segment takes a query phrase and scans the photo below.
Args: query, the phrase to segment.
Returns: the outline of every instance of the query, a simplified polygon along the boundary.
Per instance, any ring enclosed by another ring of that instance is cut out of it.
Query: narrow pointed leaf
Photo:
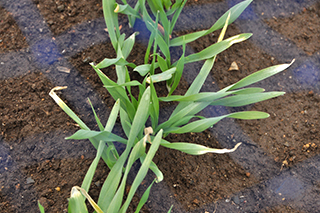
[[[111,132],[114,126],[119,113],[120,107],[120,99],[117,99],[117,100],[113,107],[109,116],[108,120],[104,129],[106,131]]]
[[[159,66],[161,70],[161,71],[165,71],[168,70],[168,67],[166,62],[165,59],[164,59],[159,55],[157,55],[157,59]]]
[[[230,149],[219,149],[211,148],[201,145],[192,143],[182,142],[175,142],[171,143],[167,141],[163,140],[162,139],[161,145],[167,148],[178,150],[185,153],[192,155],[201,155],[209,153],[223,154],[226,153],[234,152],[241,144],[241,143],[236,144],[236,145],[234,148]]]
[[[106,141],[115,141],[123,143],[126,143],[127,140],[117,135],[107,131],[101,131],[85,130],[81,129],[79,130],[71,136],[66,138],[67,139],[73,139],[78,140],[94,138],[99,141],[101,140]]]
[[[139,18],[141,17],[137,11],[128,5],[129,4],[123,5],[117,4],[116,9],[113,11],[116,13],[121,13],[129,16],[129,15],[134,17]]]
[[[139,213],[144,204],[147,202],[150,192],[151,188],[153,185],[155,181],[153,181],[146,190],[140,200],[136,210],[135,213]]]
[[[158,32],[156,35],[156,40],[157,44],[167,60],[170,61],[171,55],[170,57],[169,44],[168,46],[162,37]]]
[[[170,69],[158,74],[152,75],[146,79],[149,84],[151,80],[153,83],[165,81],[172,78],[172,76],[176,71],[176,67],[174,67]]]
[[[230,24],[236,20],[240,15],[248,6],[252,1],[253,0],[246,0],[236,5],[231,8],[222,16],[218,19],[218,20],[210,29],[196,32],[184,35],[183,36],[185,36],[185,42],[188,43],[193,41],[203,36],[211,33],[223,27],[227,19],[229,14],[230,14],[230,19],[227,24]],[[175,38],[170,41],[170,46],[180,46],[183,44],[183,40],[182,36],[176,38]]]
[[[70,117],[79,125],[81,129],[84,129],[89,130],[89,129],[83,121],[67,106],[60,98],[55,92],[56,90],[60,90],[68,88],[66,87],[56,87],[52,89],[49,94],[60,107],[66,114]]]
[[[98,164],[101,157],[102,153],[106,146],[104,142],[102,141],[100,141],[96,156],[92,163],[91,164],[88,170],[82,183],[81,188],[82,188],[87,192],[88,192],[94,175]]]
[[[229,88],[229,91],[232,90],[247,86],[265,79],[278,73],[288,68],[295,60],[291,60],[293,61],[289,64],[285,64],[277,65],[270,67],[264,69],[256,72],[244,78],[238,82],[233,85],[233,86]]]
[[[155,88],[153,84],[153,82],[150,82],[151,95],[151,99],[150,114],[152,126],[155,130],[156,125],[158,125],[159,113],[159,100],[157,96],[157,94]]]
[[[185,63],[189,63],[193,62],[207,59],[211,58],[225,50],[234,44],[237,43],[244,41],[252,36],[252,34],[250,33],[246,33],[244,34],[240,34],[224,40],[220,42],[214,44],[210,46],[198,53],[195,53],[190,55],[185,58]]]
[[[132,70],[138,72],[141,76],[145,76],[149,71],[150,73],[151,68],[151,64],[142,64],[144,65],[140,65],[133,69],[135,70]]]
[[[114,99],[115,100],[121,99],[120,104],[122,108],[128,111],[134,112],[135,111],[134,107],[131,103],[124,88],[122,87],[117,87],[118,84],[114,82],[110,79],[99,69],[92,63],[90,65],[92,66],[98,75],[105,87],[106,86],[110,86],[108,89],[108,91]],[[134,118],[129,118],[132,119]]]
[[[173,7],[176,7],[174,10],[175,12],[172,18],[171,23],[170,34],[172,33],[178,19],[180,15],[182,10],[187,2],[187,0],[182,1],[184,2],[180,1],[176,1],[176,2]],[[177,7],[176,6],[177,3]]]
[[[194,95],[184,96],[174,95],[166,97],[160,97],[159,100],[167,102],[175,101],[184,102],[186,101],[191,102],[189,101],[196,102],[202,102],[200,101],[206,102],[210,102],[216,99],[229,95],[231,93],[227,93],[209,92],[202,92],[204,93],[192,94]]]
[[[176,67],[176,71],[174,75],[173,83],[170,89],[168,96],[170,96],[172,94],[179,84],[180,80],[181,79],[184,68],[185,60],[185,49],[186,47],[184,43],[183,48],[183,53],[178,62]]]
[[[215,56],[206,60],[201,69],[199,73],[187,91],[185,95],[186,96],[193,95],[199,93],[200,90],[210,72],[214,64],[217,55],[215,55]],[[172,117],[178,112],[190,104],[192,102],[186,102],[182,103],[179,103],[171,115],[170,118]],[[227,28],[227,24],[229,20],[230,17],[230,13],[228,13],[227,20],[226,18],[225,24],[218,38],[218,42],[221,42],[223,39]],[[184,36],[183,38],[182,36],[183,40],[185,40]],[[185,45],[185,42],[183,42],[183,45]],[[224,90],[220,91],[223,92],[223,91]]]
[[[99,118],[96,113],[92,104],[89,98],[88,97],[88,101],[91,107],[94,114],[95,119],[100,130],[101,131],[105,130],[104,129],[104,128]]]
[[[208,118],[192,122],[178,129],[172,130],[173,131],[168,131],[168,133],[173,133],[180,134],[190,132],[201,132],[207,129],[215,124],[222,119],[227,117],[231,118],[244,119],[261,119],[269,117],[269,114],[263,112],[255,111],[247,111],[243,112],[238,112],[225,115],[216,117]]]
[[[243,106],[255,103],[269,99],[285,94],[285,92],[265,92],[267,93],[263,93],[245,94],[232,96],[220,99],[215,101],[210,104],[212,105],[219,105],[223,106],[236,107]]]
[[[76,187],[73,187],[71,191],[71,195],[68,201],[68,213],[88,213],[87,206],[86,208],[85,200],[83,196],[80,192]]]
[[[121,84],[107,86],[103,86],[108,89],[109,88],[119,87],[130,86],[137,86],[141,85],[141,83],[135,80]]]
[[[193,102],[195,103],[190,103],[190,104],[181,110],[177,112],[174,116],[172,116],[165,122],[161,124],[157,127],[156,132],[160,129],[164,129],[164,132],[167,133],[166,129],[168,128],[174,123],[182,119],[186,116],[195,115],[209,105],[210,105],[210,102]]]
[[[131,129],[131,125],[130,120],[126,112],[126,111],[121,108],[120,111],[120,119],[121,125],[127,137],[129,137],[130,129]]]
[[[123,57],[126,59],[129,55],[132,50],[133,47],[135,43],[135,37],[137,33],[133,33],[131,36],[124,41],[124,44],[122,49]]]
[[[230,91],[233,93],[231,94],[237,95],[248,94],[261,93],[265,91],[265,89],[257,87],[253,87],[249,88],[245,88],[237,90]]]
[[[124,195],[126,183],[127,178],[130,170],[133,164],[142,154],[143,153],[145,153],[145,144],[144,139],[141,139],[140,141],[136,143],[131,152],[129,156],[125,171],[120,185],[108,208],[107,212],[119,212]]]
[[[153,158],[155,154],[159,147],[161,140],[163,132],[164,131],[160,130],[153,140],[149,150],[137,174],[131,186],[129,193],[125,202],[120,210],[120,213],[125,213],[137,189],[146,176]]]
[[[123,57],[119,57],[117,58],[111,59],[107,58],[103,59],[100,63],[95,66],[100,69],[108,67],[112,65],[116,65],[123,66],[127,65],[134,68],[137,66],[132,63],[127,62]]]
[[[104,17],[108,30],[109,35],[111,40],[111,42],[115,50],[117,49],[118,39],[118,38],[120,35],[118,19],[118,15],[115,13],[114,12],[116,1],[114,0],[103,0],[102,2]]]
[[[44,208],[40,203],[38,200],[38,206],[41,213],[45,213],[45,209]]]

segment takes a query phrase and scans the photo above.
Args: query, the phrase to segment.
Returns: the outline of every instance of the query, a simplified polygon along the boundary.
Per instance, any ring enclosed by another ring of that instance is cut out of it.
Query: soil
[[[174,195],[181,203],[186,210],[191,211],[198,207],[230,196],[234,193],[258,183],[257,179],[235,162],[227,155],[216,155],[210,154],[198,156],[194,156],[168,149],[160,148],[154,160],[164,174],[167,182]],[[173,142],[182,141],[196,143],[209,147],[222,148],[217,141],[208,130],[201,133],[196,133],[176,135],[169,135],[166,139]]]
[[[319,11],[320,7],[320,3],[319,2],[314,5],[302,9],[301,13],[295,15],[293,14],[289,17],[280,17],[267,20],[266,19],[266,23],[275,30],[279,32],[286,37],[292,40],[295,44],[309,55],[313,55],[315,52],[319,51],[320,47],[319,41],[320,37],[319,35],[320,31],[319,27],[320,21],[319,17],[320,15]]]
[[[2,124],[0,128],[2,137],[8,141],[18,141],[26,137],[42,133],[47,133],[59,129],[63,126],[64,129],[77,129],[71,124],[75,123],[71,119],[66,117],[59,107],[52,100],[48,95],[53,86],[49,80],[40,72],[33,72],[23,76],[0,81],[1,90],[0,97],[2,101],[0,107],[1,108],[0,119]]]
[[[16,23],[11,14],[2,7],[0,7],[0,15],[1,13],[0,22],[0,54],[5,52],[19,49],[27,47],[28,45],[19,27]]]
[[[51,88],[59,85],[47,76],[46,70],[39,70],[35,68],[21,76],[5,79],[0,76],[0,133],[0,209],[4,212],[35,212],[37,200],[46,208],[46,212],[67,212],[67,202],[72,186],[80,184],[95,154],[94,150],[87,141],[64,141],[63,138],[73,133],[77,128],[73,121],[67,117],[48,95]],[[230,205],[216,212],[317,212],[317,205],[299,208],[291,201],[269,205],[259,201],[263,195],[256,195],[268,187],[267,180],[250,170],[233,155],[213,155],[193,156],[161,147],[153,160],[164,173],[164,184],[170,189],[167,194],[155,186],[155,191],[167,201],[177,200],[178,206],[174,207],[173,212],[210,212],[218,206],[230,201]],[[263,153],[274,161],[277,173],[295,170],[302,163],[313,159],[320,153],[318,112],[320,97],[317,90],[305,90],[301,89],[277,98],[246,107],[227,110],[230,111],[248,109],[265,111],[271,115],[267,120],[237,121],[246,137],[250,138]],[[212,72],[211,81],[206,83],[206,88],[223,88],[256,71],[280,63],[275,57],[268,54],[249,40],[233,46],[218,56]],[[101,2],[96,0],[84,1],[54,1],[48,0],[42,1],[32,0],[37,8],[56,37],[73,26],[103,17]],[[319,37],[317,36],[319,27],[319,2],[287,17],[281,16],[272,19],[264,20],[270,27],[290,39],[310,57],[319,50]],[[110,108],[114,102],[101,83],[94,71],[88,63],[92,61],[99,62],[105,57],[114,58],[114,51],[108,41],[91,46],[67,59],[90,85],[103,104]],[[2,55],[19,51],[29,46],[25,38],[10,12],[0,7],[0,32],[0,60]],[[203,132],[178,135],[169,135],[166,139],[170,141],[181,141],[198,143],[209,147],[222,148],[221,138],[211,131],[207,130]],[[108,173],[108,169],[101,161],[91,187],[90,194],[96,201],[102,184]],[[215,32],[190,44],[189,47],[197,53],[217,40],[219,32]],[[150,198],[151,202],[144,206],[143,212],[163,212],[169,204]],[[129,60],[141,65],[145,47],[139,39]],[[260,84],[270,90],[279,90],[286,91],[278,77],[273,77]],[[175,94],[183,94],[190,83],[186,75]],[[187,6],[195,7],[209,3],[223,3],[224,1],[210,1],[200,0],[190,2]],[[241,33],[236,24],[229,25],[226,38]],[[115,80],[114,67],[102,70],[111,78]],[[165,96],[166,92],[162,83],[157,86],[158,96]],[[133,212],[139,198],[136,196],[128,212]],[[76,109],[63,93],[58,93],[74,109]],[[169,111],[174,105],[163,103],[162,107]],[[138,74],[130,70],[133,79],[141,80]],[[292,76],[292,70],[282,72],[281,76]],[[229,69],[233,61],[238,65],[238,69]],[[311,186],[316,188],[320,184],[313,179]],[[304,199],[313,199],[314,194],[310,193],[309,198],[306,194]],[[185,34],[190,31],[178,31],[175,35]],[[248,195],[239,196],[248,189]],[[246,204],[252,198],[255,203]],[[128,22],[124,18],[123,25]],[[127,35],[133,32],[129,29]],[[233,134],[227,136],[233,139]],[[168,115],[164,114],[162,119]]]
[[[287,94],[282,97],[276,98],[265,103],[265,102],[255,104],[252,110],[264,111],[270,113],[270,118],[268,122],[250,121],[239,121],[246,134],[251,137],[269,154],[273,157],[276,162],[281,162],[283,167],[291,166],[315,155],[320,153],[319,144],[319,137],[318,130],[319,125],[318,108],[320,97],[312,91],[305,91],[303,92]],[[297,105],[293,109],[292,105]],[[283,99],[280,101],[277,99]]]
[[[100,0],[79,1],[71,0],[60,0],[56,1],[50,0],[33,0],[39,10],[41,15],[45,18],[47,23],[54,35],[57,35],[77,24],[88,21],[103,17],[102,4]]]

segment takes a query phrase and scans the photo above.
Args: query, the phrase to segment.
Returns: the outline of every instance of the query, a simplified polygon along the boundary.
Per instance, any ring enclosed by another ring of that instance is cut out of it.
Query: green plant
[[[138,0],[133,8],[124,0],[121,5],[112,0],[103,0],[103,10],[111,42],[118,57],[111,59],[107,58],[98,64],[90,63],[100,78],[104,86],[116,101],[105,126],[103,126],[94,109],[91,105],[99,131],[90,130],[72,110],[56,95],[55,91],[66,87],[58,87],[51,90],[50,95],[69,116],[82,128],[66,139],[89,139],[97,150],[97,154],[88,171],[81,187],[73,187],[69,204],[68,212],[87,212],[85,202],[86,198],[97,212],[126,212],[132,198],[150,168],[155,174],[157,178],[150,185],[141,199],[136,212],[138,212],[147,199],[153,183],[162,181],[163,175],[156,165],[151,161],[160,145],[168,148],[175,149],[193,155],[199,155],[207,153],[225,153],[235,151],[241,143],[237,144],[233,149],[215,149],[196,144],[181,142],[169,142],[162,138],[171,133],[179,134],[191,132],[200,132],[205,130],[226,117],[241,119],[260,119],[269,117],[267,113],[255,111],[244,111],[227,114],[222,116],[206,118],[197,114],[210,105],[218,105],[232,107],[243,106],[276,97],[284,94],[284,92],[264,92],[263,88],[248,86],[278,73],[290,66],[290,64],[284,64],[271,67],[261,70],[217,92],[199,92],[212,67],[218,54],[235,44],[250,38],[251,34],[247,33],[234,36],[223,40],[228,25],[234,21],[253,0],[246,0],[234,6],[221,17],[210,29],[192,33],[178,37],[172,38],[172,32],[186,0],[178,0],[173,4],[168,0],[147,0],[151,13],[147,12],[146,0]],[[134,45],[136,33],[126,38],[125,34],[120,33],[118,18],[119,13],[127,15],[131,26],[133,26],[137,18],[142,19],[150,33],[149,40],[143,64],[139,65],[126,61]],[[203,60],[205,61],[201,69],[184,96],[171,95],[179,84],[185,65],[189,63]],[[100,157],[109,166],[110,172],[102,187],[97,204],[88,195],[89,188]],[[221,28],[221,32],[217,43],[211,45],[202,51],[186,56],[185,50],[186,44]],[[159,124],[159,101],[175,101],[179,103],[167,121]],[[126,200],[122,203],[128,174],[133,164],[137,159],[142,163],[134,180]],[[105,68],[112,65],[116,66],[117,82],[111,81],[100,69]],[[168,96],[159,98],[154,84],[165,80],[168,91]],[[126,139],[112,133],[118,114],[120,117],[120,122],[125,133]],[[173,63],[169,47],[182,46],[183,52],[179,59]],[[140,82],[131,80],[129,73],[130,69],[140,74],[144,79]],[[114,142],[119,142],[125,144],[126,148],[123,153],[119,154],[114,146]],[[135,98],[131,91],[132,86],[139,86],[138,98]],[[145,128],[146,121],[149,117],[152,127]],[[147,153],[146,148],[147,142],[151,144]]]

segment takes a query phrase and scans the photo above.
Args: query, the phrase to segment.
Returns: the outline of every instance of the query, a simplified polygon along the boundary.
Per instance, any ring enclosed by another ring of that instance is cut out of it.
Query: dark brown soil
[[[245,132],[249,136],[255,141],[268,153],[273,157],[276,162],[281,162],[284,167],[290,166],[316,155],[320,153],[319,145],[319,115],[319,103],[320,99],[319,94],[314,94],[313,90],[308,92],[303,92],[288,94],[282,97],[267,101],[255,104],[253,110],[265,111],[269,113],[270,117],[267,122],[251,121],[239,121]]]
[[[35,189],[39,192],[40,201],[43,206],[53,212],[67,212],[67,199],[70,195],[71,188],[74,186],[81,186],[82,180],[83,180],[82,176],[90,166],[92,160],[74,159],[65,159],[57,160],[53,159],[51,160],[47,160],[35,165],[28,166],[24,169],[27,176],[32,178],[35,182],[34,185]],[[97,182],[97,183],[98,187],[100,179],[104,177],[108,172],[103,166],[96,174],[96,178],[93,183]],[[97,186],[93,184],[91,189],[94,191]],[[53,206],[59,206],[59,210],[51,207]],[[48,187],[47,183],[51,183]],[[57,199],[59,197],[62,199]],[[72,178],[72,182],[70,181]]]
[[[0,117],[1,125],[0,130],[3,138],[8,141],[14,141],[33,135],[50,132],[54,130],[63,128],[64,129],[75,129],[74,122],[69,118],[65,116],[61,110],[48,95],[51,89],[54,87],[48,79],[40,72],[34,72],[23,76],[0,81],[0,87],[2,88],[0,92],[0,99],[2,100],[0,103]]]
[[[68,204],[67,200],[70,196],[70,191],[73,186],[81,186],[83,178],[92,162],[92,159],[84,159],[84,155],[79,159],[75,159],[47,160],[35,165],[27,166],[24,171],[28,177],[31,177],[35,181],[34,188],[39,192],[40,202],[45,208],[49,210],[48,212],[67,212]],[[100,192],[101,187],[105,180],[110,170],[109,169],[102,160],[98,165],[97,170],[92,181],[90,188],[90,195],[94,200],[98,200],[98,196]],[[129,207],[129,212],[134,212],[139,201],[136,195],[133,199],[134,205]],[[93,212],[93,208],[88,204],[88,208],[90,212]],[[146,212],[146,207],[142,209]],[[46,185],[50,182],[50,186]]]
[[[4,8],[0,7],[0,15],[1,13],[0,20],[0,53],[3,53],[8,51],[17,50],[28,46],[26,42],[25,38],[21,32],[20,28],[19,27],[9,12],[7,12]]]
[[[183,205],[186,210],[191,211],[200,206],[217,201],[217,200],[229,197],[234,193],[258,183],[254,176],[253,176],[236,163],[227,155],[210,154],[198,156],[187,155],[187,154],[177,151],[164,148],[160,148],[156,156],[154,161],[159,167],[164,174],[167,183],[172,183],[169,186],[175,196]],[[167,137],[167,140],[174,142],[180,141],[189,142],[200,144],[208,147],[221,148],[217,141],[208,130],[201,133],[182,134],[178,135],[174,134]]]
[[[7,180],[5,174],[9,172],[7,166],[28,158],[29,151],[18,148],[36,149],[23,139],[42,134],[46,135],[58,130],[75,131],[75,125],[54,102],[47,94],[55,85],[45,77],[45,70],[29,72],[22,76],[0,81],[0,144],[3,148],[0,152],[0,209],[4,212],[32,212],[27,207],[22,210],[23,196],[15,199],[11,195],[20,193],[35,194],[36,199],[32,199],[32,205],[36,205],[36,200],[40,200],[48,212],[66,212],[67,202],[72,186],[80,185],[95,153],[75,158],[56,159],[51,157],[27,161],[16,167],[26,176],[35,182],[30,184],[20,183],[18,179]],[[251,121],[237,121],[245,134],[249,137],[269,156],[279,165],[278,171],[294,168],[297,164],[320,153],[318,112],[320,97],[315,91],[308,90],[290,93],[278,98],[256,104],[248,108],[269,112],[271,117],[265,120]],[[260,179],[234,160],[230,155],[209,154],[202,156],[193,156],[161,147],[154,160],[164,173],[165,181],[174,197],[181,204],[184,212],[195,211],[203,206],[231,198],[235,194],[261,183]],[[249,41],[236,45],[219,55],[212,71],[213,85],[223,88],[258,70],[278,63],[277,59],[269,55],[253,44]],[[77,24],[102,17],[101,0],[79,1],[70,0],[64,1],[47,1],[32,0],[37,7],[49,26],[53,34],[57,36]],[[272,28],[294,42],[310,56],[319,50],[319,4],[315,4],[290,17],[280,17],[264,21]],[[69,61],[90,84],[95,92],[99,94],[101,100],[110,108],[114,102],[101,83],[94,71],[88,63],[92,61],[98,62],[107,57],[114,58],[114,51],[108,42],[92,46],[68,59]],[[13,50],[17,51],[28,46],[23,35],[9,12],[0,7],[0,30],[0,53],[6,53]],[[171,141],[193,142],[216,148],[221,148],[219,141],[209,130],[196,134],[171,135],[166,138]],[[89,194],[96,200],[102,184],[108,173],[107,167],[100,163]],[[288,202],[282,205],[257,207],[251,212],[301,212]],[[190,44],[191,48],[197,52],[215,42],[219,34],[216,32]],[[140,64],[144,56],[144,46],[138,43],[128,60]],[[235,23],[228,28],[226,38],[241,33]],[[286,90],[280,83],[270,85],[272,81],[267,81],[268,86],[274,90]],[[189,6],[223,1],[213,1],[200,0],[190,2]],[[183,94],[188,84],[183,78],[181,87],[177,89],[177,94]],[[114,67],[103,70],[110,78],[115,79]],[[159,96],[165,96],[166,92],[161,83],[158,89]],[[236,62],[239,69],[229,70],[232,62]],[[142,212],[156,212],[147,205]],[[133,202],[128,212],[133,212],[137,202]],[[140,79],[137,74],[131,71],[134,79]],[[165,109],[173,105],[164,104]],[[75,142],[64,141],[76,146]],[[53,153],[56,147],[51,147]],[[184,31],[176,34],[188,33]],[[2,154],[8,149],[8,153]]]
[[[272,209],[268,208],[264,211],[261,211],[261,213],[274,213],[283,212],[298,213],[302,213],[305,211],[299,211],[288,206],[278,206]]]
[[[208,4],[213,3],[221,2],[224,0],[190,0],[192,1],[188,1],[185,6],[196,5]]]
[[[300,48],[304,51],[309,55],[311,55],[320,50],[320,42],[319,44],[320,37],[320,31],[319,27],[320,21],[319,15],[320,17],[319,9],[320,11],[320,3],[316,4],[311,6],[303,9],[299,14],[293,14],[289,17],[282,17],[266,20],[267,24],[272,28],[291,40]]]
[[[85,1],[67,0],[68,1],[60,0],[56,1],[52,0],[33,0],[37,7],[40,11],[41,15],[46,19],[46,21],[54,35],[57,35],[75,25],[84,22],[96,19],[97,18],[103,17],[102,4],[101,0],[89,0]]]

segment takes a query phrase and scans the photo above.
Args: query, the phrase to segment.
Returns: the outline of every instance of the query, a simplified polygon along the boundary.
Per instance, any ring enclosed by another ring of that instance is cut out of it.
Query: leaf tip
[[[120,8],[119,4],[116,4],[116,8],[114,9],[114,13],[118,13]]]
[[[289,65],[290,66],[295,62],[295,58],[294,58]]]

